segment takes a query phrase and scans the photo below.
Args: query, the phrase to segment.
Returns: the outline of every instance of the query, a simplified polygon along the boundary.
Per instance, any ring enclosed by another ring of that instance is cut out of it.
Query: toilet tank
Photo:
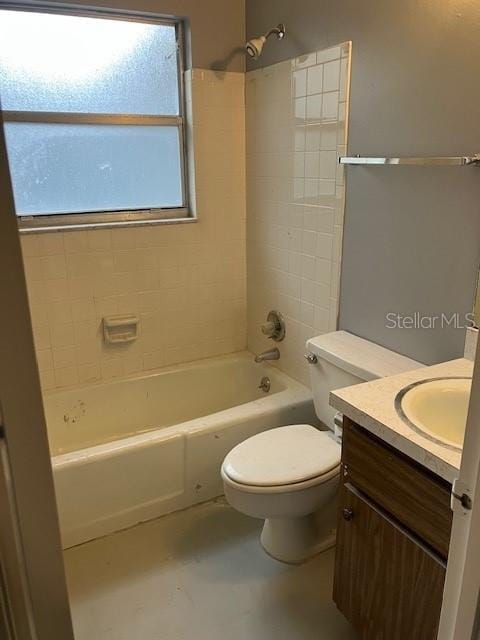
[[[306,342],[307,354],[314,354],[317,361],[309,365],[311,386],[316,413],[320,421],[329,428],[333,430],[334,426],[333,420],[336,412],[329,404],[329,396],[331,391],[344,387],[404,372],[425,366],[418,362],[354,335],[344,331],[337,331],[312,338]]]

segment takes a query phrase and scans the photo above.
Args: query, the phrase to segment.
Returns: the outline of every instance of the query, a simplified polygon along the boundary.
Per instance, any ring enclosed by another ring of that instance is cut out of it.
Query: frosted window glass
[[[0,96],[3,110],[148,114],[157,115],[179,115],[176,26],[120,20],[9,10],[0,10]]]
[[[110,125],[82,125],[7,123],[5,127],[11,173],[13,180],[15,202],[18,215],[48,214],[177,207],[182,206],[182,189],[179,133],[177,127]]]

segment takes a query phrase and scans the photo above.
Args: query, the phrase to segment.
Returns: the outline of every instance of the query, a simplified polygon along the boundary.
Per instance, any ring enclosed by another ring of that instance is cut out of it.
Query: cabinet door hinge
[[[456,502],[455,501],[459,502],[464,510],[471,511],[473,504],[472,499],[469,494],[469,490],[466,486],[465,483],[461,482],[459,478],[454,480],[451,493],[451,509],[454,510]]]

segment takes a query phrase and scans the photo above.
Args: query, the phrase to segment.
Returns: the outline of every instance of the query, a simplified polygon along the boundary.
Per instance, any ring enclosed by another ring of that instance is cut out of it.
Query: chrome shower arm
[[[285,36],[286,32],[285,26],[282,22],[276,26],[263,35],[253,38],[246,43],[246,50],[249,56],[255,60],[259,58],[262,52],[264,46],[267,40],[270,36],[275,35],[277,39],[282,41]]]
[[[281,40],[285,37],[286,31],[285,26],[283,23],[279,23],[275,28],[273,28],[265,34],[265,38],[267,39],[272,35],[276,35],[277,39]]]

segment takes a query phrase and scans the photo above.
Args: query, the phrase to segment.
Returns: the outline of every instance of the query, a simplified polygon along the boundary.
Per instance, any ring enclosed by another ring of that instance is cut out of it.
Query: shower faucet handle
[[[262,333],[268,337],[273,337],[277,329],[277,326],[275,322],[269,321],[267,322],[261,326],[261,329]]]
[[[285,323],[281,314],[277,311],[270,311],[268,314],[266,323],[261,326],[261,330],[263,334],[275,341],[279,342],[283,340],[285,336]]]

